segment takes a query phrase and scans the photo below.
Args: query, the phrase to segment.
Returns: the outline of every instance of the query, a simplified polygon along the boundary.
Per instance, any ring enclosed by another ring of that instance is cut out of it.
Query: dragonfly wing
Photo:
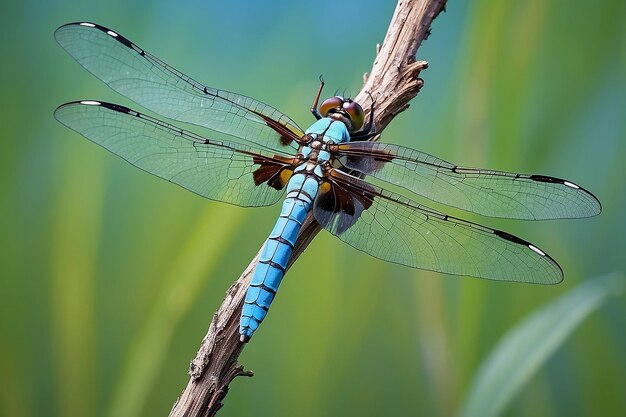
[[[442,214],[403,197],[373,186],[358,178],[333,170],[321,185],[319,194],[314,204],[313,212],[317,221],[330,232],[357,249],[384,260],[413,267],[458,275],[466,275],[487,279],[552,284],[562,281],[563,273],[559,265],[539,248],[513,235]]]
[[[246,96],[205,86],[176,70],[121,35],[105,27],[91,23],[72,23],[59,27],[55,33],[56,40],[77,62],[116,91],[148,109],[168,118],[201,126],[253,142],[271,150],[291,153],[298,148],[296,141],[303,135],[302,130],[289,118],[272,107]]]
[[[273,204],[280,198],[293,170],[293,160],[236,143],[208,139],[120,105],[95,101],[83,101],[64,104],[55,111],[55,118],[65,125],[143,170],[170,181],[204,197],[241,206],[264,206]]]
[[[600,214],[601,206],[597,198],[588,191],[569,181],[547,176],[521,174],[490,170],[460,167],[425,153],[408,148],[383,143],[365,142],[354,142],[340,145],[335,154],[345,167],[401,187],[437,202],[486,216],[533,220],[588,217]]]

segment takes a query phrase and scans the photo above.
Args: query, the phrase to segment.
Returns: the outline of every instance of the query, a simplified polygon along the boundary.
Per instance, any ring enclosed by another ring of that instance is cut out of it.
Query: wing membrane
[[[348,168],[399,186],[437,202],[486,216],[532,220],[587,217],[599,214],[601,210],[600,203],[593,194],[571,182],[553,177],[460,167],[427,154],[408,148],[383,143],[367,142],[354,142],[339,146],[335,156],[341,157],[340,161]]]
[[[55,118],[65,125],[141,169],[179,185],[209,199],[222,201],[241,206],[262,206],[274,204],[283,195],[283,189],[293,169],[290,159],[260,151],[240,144],[207,139],[135,111],[123,106],[98,101],[82,101],[62,105],[55,112]]]
[[[116,91],[148,109],[168,118],[201,126],[247,140],[272,150],[291,153],[291,149],[298,149],[295,141],[302,136],[302,130],[289,118],[272,107],[246,96],[205,86],[171,67],[119,34],[105,27],[91,23],[72,23],[59,27],[55,33],[56,40],[77,62]]]
[[[320,194],[316,200],[313,211],[317,221],[330,232],[357,249],[384,260],[418,268],[458,275],[467,275],[487,279],[552,284],[560,282],[563,277],[562,271],[557,263],[537,247],[508,233],[492,229],[443,214],[398,195],[388,192],[342,172],[334,171],[320,187]]]

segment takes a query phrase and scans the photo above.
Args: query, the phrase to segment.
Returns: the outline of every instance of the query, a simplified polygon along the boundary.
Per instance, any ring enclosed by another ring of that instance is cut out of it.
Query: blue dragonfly
[[[572,182],[548,176],[522,174],[458,166],[414,149],[367,140],[376,135],[372,108],[366,121],[361,105],[340,95],[326,99],[318,106],[324,84],[322,79],[311,110],[317,120],[306,130],[273,107],[246,96],[203,85],[171,67],[115,31],[94,23],[79,22],[63,25],[54,32],[57,42],[82,66],[114,90],[154,113],[175,121],[192,124],[228,135],[232,140],[219,140],[201,136],[127,107],[102,101],[84,100],[62,104],[53,114],[61,123],[141,169],[179,185],[206,198],[245,207],[267,206],[276,203],[286,192],[279,218],[265,243],[248,289],[240,320],[241,341],[247,342],[265,317],[285,273],[303,221],[310,212],[321,226],[353,247],[378,258],[416,268],[488,279],[546,284],[560,283],[564,275],[559,265],[539,247],[509,233],[450,216],[364,180],[368,176],[440,203],[485,216],[531,220],[587,217],[599,214],[602,206],[593,194]]]

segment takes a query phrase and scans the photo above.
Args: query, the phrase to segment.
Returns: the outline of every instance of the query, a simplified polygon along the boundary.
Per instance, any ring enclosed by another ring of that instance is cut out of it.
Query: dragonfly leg
[[[314,100],[311,108],[311,112],[317,120],[321,119],[322,117],[318,110],[318,107],[319,99],[325,83],[324,82],[322,75],[320,75],[319,79],[320,81],[320,85]]]

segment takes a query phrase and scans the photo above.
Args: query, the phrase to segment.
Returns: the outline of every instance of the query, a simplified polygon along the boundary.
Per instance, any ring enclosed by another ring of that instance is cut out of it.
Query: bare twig
[[[372,96],[375,101],[375,121],[378,133],[382,131],[396,115],[408,108],[410,100],[417,95],[423,83],[419,77],[420,71],[427,67],[427,61],[416,61],[415,56],[418,47],[429,34],[432,21],[444,8],[446,0],[399,0],[382,46],[376,46],[377,55],[362,90],[354,99],[368,110]],[[258,254],[239,278],[228,290],[224,301],[215,314],[196,356],[191,363],[189,371],[190,379],[187,386],[171,410],[170,417],[200,417],[213,416],[221,407],[230,382],[237,376],[252,376],[251,372],[244,370],[237,360],[245,344],[239,341],[239,319],[246,291],[258,259]],[[310,214],[302,226],[290,264],[295,261],[321,229]]]

